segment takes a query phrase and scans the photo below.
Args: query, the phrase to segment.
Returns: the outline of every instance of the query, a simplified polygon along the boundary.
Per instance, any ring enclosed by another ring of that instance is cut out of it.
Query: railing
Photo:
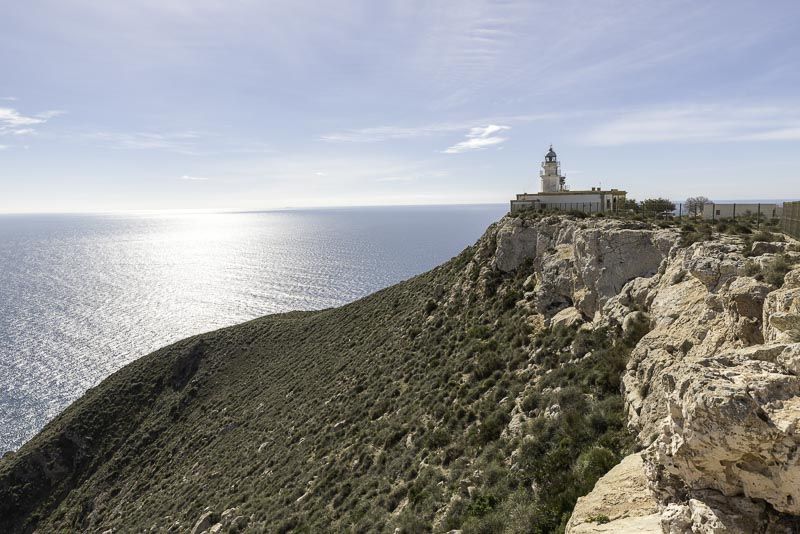
[[[783,204],[782,225],[782,231],[796,239],[800,239],[800,201],[795,202],[786,202]]]

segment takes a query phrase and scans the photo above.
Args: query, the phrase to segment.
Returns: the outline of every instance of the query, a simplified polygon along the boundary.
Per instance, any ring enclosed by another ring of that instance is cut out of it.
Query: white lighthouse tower
[[[545,160],[542,164],[542,170],[540,171],[541,185],[540,191],[544,193],[550,193],[562,191],[566,189],[565,184],[565,177],[560,175],[560,165],[551,144],[549,150],[545,156]]]

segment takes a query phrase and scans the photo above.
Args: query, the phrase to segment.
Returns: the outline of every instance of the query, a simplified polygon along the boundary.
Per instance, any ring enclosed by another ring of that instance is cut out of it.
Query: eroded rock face
[[[729,237],[684,248],[673,248],[655,276],[631,280],[604,304],[595,324],[618,326],[626,333],[646,319],[651,329],[634,348],[622,383],[630,426],[643,448],[643,470],[659,505],[662,532],[797,532],[800,525],[800,383],[800,268],[786,274],[783,286],[778,289],[747,275],[743,242]],[[756,259],[760,268],[768,268],[775,256],[764,256]],[[593,492],[605,491],[600,481]]]
[[[653,276],[678,240],[678,233],[673,230],[654,229],[650,225],[611,220],[595,219],[573,220],[561,217],[552,217],[532,222],[516,218],[504,218],[483,240],[495,242],[492,266],[503,272],[513,271],[530,261],[538,275],[537,284],[533,292],[536,310],[548,316],[570,306],[575,306],[583,316],[592,318],[606,302],[621,291],[624,285],[635,278]]]
[[[800,268],[786,274],[782,288],[773,287],[752,273],[769,269],[781,251],[790,256],[794,243],[757,245],[757,258],[740,237],[716,236],[711,240],[680,248],[677,232],[623,221],[553,217],[532,221],[504,218],[481,240],[480,253],[493,257],[490,269],[507,274],[525,269],[524,295],[518,303],[542,324],[554,326],[586,322],[580,328],[616,327],[628,338],[638,339],[622,381],[628,422],[644,451],[638,460],[628,458],[599,481],[591,494],[579,501],[568,527],[568,532],[800,532],[800,336]],[[596,515],[608,516],[608,523],[589,520]],[[644,503],[641,514],[624,511]],[[477,280],[491,279],[489,271],[480,273]]]
[[[800,515],[800,436],[796,436],[797,425],[800,420],[800,378],[787,373],[774,363],[747,359],[734,352],[709,358],[685,358],[665,368],[657,377],[664,385],[667,402],[667,414],[658,437],[645,454],[652,480],[666,489],[666,497],[675,498],[672,480],[681,480],[680,489],[698,490],[713,489],[728,497],[744,494],[748,498],[764,500],[781,512]]]
[[[800,341],[800,269],[796,269],[786,274],[782,288],[767,295],[763,310],[763,336],[765,340],[770,341],[796,342]]]

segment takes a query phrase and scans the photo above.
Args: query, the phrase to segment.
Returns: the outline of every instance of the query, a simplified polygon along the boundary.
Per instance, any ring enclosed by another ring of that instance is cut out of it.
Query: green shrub
[[[783,254],[776,257],[775,260],[766,267],[763,272],[765,282],[776,287],[780,287],[783,285],[785,276],[793,267],[794,261],[788,254]]]
[[[509,415],[504,409],[498,409],[490,414],[482,420],[479,429],[477,438],[480,445],[485,445],[499,438],[506,425],[511,420]]]

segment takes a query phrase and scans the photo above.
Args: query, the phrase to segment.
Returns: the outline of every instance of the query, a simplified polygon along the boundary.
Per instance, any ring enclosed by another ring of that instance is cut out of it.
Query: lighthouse
[[[541,183],[540,191],[546,193],[551,193],[566,190],[565,183],[566,178],[560,174],[560,164],[551,144],[544,160],[541,165],[540,177]]]
[[[605,189],[598,187],[592,187],[587,190],[570,190],[566,185],[566,177],[561,174],[560,163],[551,144],[541,165],[540,175],[540,192],[535,194],[523,193],[517,194],[515,199],[511,200],[510,206],[511,212],[526,209],[542,210],[581,211],[588,213],[594,213],[620,210],[625,204],[626,192],[615,188]]]

